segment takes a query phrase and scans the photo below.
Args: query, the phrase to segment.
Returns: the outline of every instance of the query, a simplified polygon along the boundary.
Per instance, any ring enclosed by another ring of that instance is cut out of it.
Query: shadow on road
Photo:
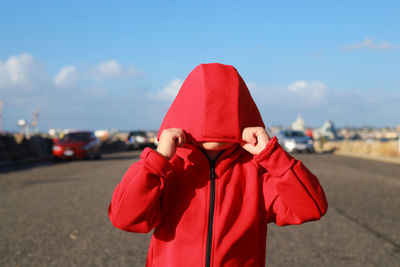
[[[45,162],[33,163],[23,163],[23,164],[18,162],[12,163],[8,165],[4,166],[0,166],[0,174],[2,174],[15,171],[20,171],[27,170],[38,167],[42,167],[54,165],[52,161],[43,161]]]
[[[132,155],[120,155],[108,157],[103,157],[99,160],[101,161],[105,161],[120,160],[131,159],[135,159],[139,158],[139,155],[134,155],[130,154]]]
[[[83,178],[53,178],[49,179],[39,180],[25,181],[20,184],[23,186],[28,186],[42,184],[58,183],[67,182],[79,182],[83,180]]]

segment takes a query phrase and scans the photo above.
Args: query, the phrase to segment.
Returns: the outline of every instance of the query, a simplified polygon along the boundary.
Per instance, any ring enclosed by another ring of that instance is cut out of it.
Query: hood
[[[246,85],[242,78],[233,66],[214,63],[209,64],[202,64],[196,67],[186,78],[175,99],[168,111],[163,121],[158,134],[158,139],[163,129],[174,128],[180,128],[185,131],[188,143],[201,142],[229,142],[240,143],[243,129],[247,127],[254,127],[258,126],[265,127],[263,121]]]
[[[89,143],[89,141],[60,141],[62,142],[58,142],[54,144],[62,147],[78,148],[85,145]]]

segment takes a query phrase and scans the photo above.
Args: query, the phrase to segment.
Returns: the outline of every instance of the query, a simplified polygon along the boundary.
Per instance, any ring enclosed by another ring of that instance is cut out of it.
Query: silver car
[[[306,152],[310,153],[314,152],[313,141],[310,137],[304,134],[304,132],[295,130],[284,130],[279,132],[276,136],[278,139],[278,141],[284,149],[288,152]]]
[[[130,131],[125,142],[129,150],[130,149],[142,149],[150,145],[147,135],[145,131]]]

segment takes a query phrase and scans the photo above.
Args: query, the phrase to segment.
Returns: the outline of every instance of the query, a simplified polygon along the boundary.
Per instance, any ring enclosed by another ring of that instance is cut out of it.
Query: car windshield
[[[62,141],[88,141],[91,135],[89,132],[80,132],[78,133],[71,133],[65,134],[63,138],[62,137]]]
[[[306,135],[303,132],[299,131],[287,131],[283,133],[285,134],[284,135],[288,137],[301,137]]]
[[[138,131],[136,132],[131,132],[130,131],[129,136],[146,136],[146,133],[144,132]]]

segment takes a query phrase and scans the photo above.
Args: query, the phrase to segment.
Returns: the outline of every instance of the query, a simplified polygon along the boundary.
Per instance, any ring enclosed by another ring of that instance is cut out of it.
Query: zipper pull
[[[211,164],[210,170],[210,174],[211,180],[215,180],[215,166],[213,161]]]

